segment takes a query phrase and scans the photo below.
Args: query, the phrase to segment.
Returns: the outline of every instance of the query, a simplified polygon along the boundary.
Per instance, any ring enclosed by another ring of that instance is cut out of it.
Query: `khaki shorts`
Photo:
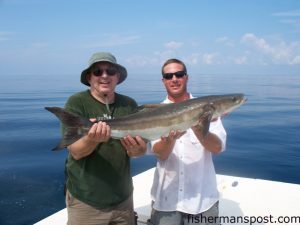
[[[102,209],[98,209],[91,206],[82,202],[75,198],[70,194],[67,189],[66,196],[66,203],[68,214],[68,220],[67,224],[70,225],[133,225],[135,224],[134,220],[133,199],[132,195],[127,199],[123,202],[113,207]]]

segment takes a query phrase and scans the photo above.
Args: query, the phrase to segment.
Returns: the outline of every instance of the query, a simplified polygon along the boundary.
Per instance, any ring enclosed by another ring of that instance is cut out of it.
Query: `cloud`
[[[240,56],[242,57],[237,57],[233,59],[234,63],[238,65],[246,65],[248,63],[248,59],[247,56]]]
[[[187,64],[196,65],[198,64],[199,60],[199,58],[202,56],[198,53],[193,53],[191,54],[184,59],[184,60]]]
[[[295,65],[300,65],[300,55],[296,56],[290,61],[290,64]]]
[[[127,64],[132,66],[143,67],[148,65],[151,61],[151,59],[143,56],[131,56],[125,59],[125,60]]]
[[[0,31],[0,41],[5,41],[9,40],[12,33],[13,32],[4,31]]]
[[[225,36],[221,37],[220,37],[215,40],[216,43],[226,44],[224,45],[228,46],[232,46],[230,47],[234,46],[234,42],[229,38]]]
[[[128,36],[124,36],[113,34],[106,34],[101,37],[96,37],[98,40],[93,43],[86,46],[87,47],[99,48],[104,47],[110,47],[124,45],[128,45],[136,43],[140,38],[140,36],[136,35]]]
[[[216,64],[218,62],[216,62],[218,54],[219,53],[206,53],[202,55],[202,59],[203,63],[210,65],[212,64]]]
[[[126,59],[126,63],[131,66],[144,67],[160,67],[164,61],[170,58],[178,58],[183,60],[188,65],[194,66],[205,65],[211,66],[214,65],[264,65],[268,66],[277,65],[300,65],[300,42],[289,42],[277,36],[262,37],[252,33],[247,33],[242,35],[239,42],[234,42],[232,38],[225,36],[214,39],[218,43],[232,43],[233,48],[231,48],[230,52],[220,46],[215,50],[207,48],[204,53],[203,48],[195,46],[188,42],[187,43],[172,41],[162,44],[166,48],[147,54],[143,54],[129,55]]]
[[[241,40],[242,43],[248,43],[252,44],[264,52],[269,53],[267,52],[272,52],[273,50],[269,45],[263,38],[259,38],[253,34],[252,33],[248,33],[244,35]]]
[[[172,41],[167,43],[166,42],[165,47],[168,49],[175,50],[180,48],[183,44],[182,42],[178,42]]]
[[[282,40],[278,40],[274,43],[270,43],[266,40],[264,38],[258,37],[254,34],[250,33],[246,33],[241,39],[241,43],[252,46],[254,46],[256,50],[261,53],[265,56],[269,58],[270,62],[270,63],[281,64],[289,64],[291,65],[300,64],[298,58],[300,54],[300,43],[298,42],[286,43],[286,42]]]
[[[274,16],[280,18],[280,21],[281,23],[289,25],[294,28],[293,32],[300,32],[300,10],[294,10],[292,11],[280,12],[272,14]]]
[[[282,17],[300,17],[300,10],[291,10],[293,11],[280,12],[272,14],[273,16]]]
[[[166,43],[165,42],[164,46],[166,49],[162,51],[156,51],[152,54],[155,54],[151,57],[153,58],[149,57],[145,60],[144,61],[148,61],[146,62],[152,65],[160,65],[165,61],[170,58],[181,58],[184,56],[181,54],[179,55],[178,49],[180,49],[183,44],[184,43],[180,42],[171,41]],[[145,59],[145,57],[141,57],[143,58]],[[140,62],[139,64],[141,65]],[[140,56],[139,58],[141,58]]]
[[[30,47],[31,48],[39,50],[44,49],[46,49],[50,46],[49,43],[43,42],[34,42],[36,43],[32,43]]]
[[[296,19],[283,19],[279,21],[282,22],[280,23],[292,25],[296,27],[300,25],[300,21]]]

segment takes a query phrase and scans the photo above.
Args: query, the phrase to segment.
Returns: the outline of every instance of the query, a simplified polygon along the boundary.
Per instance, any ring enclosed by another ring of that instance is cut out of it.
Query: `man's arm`
[[[167,137],[162,136],[160,140],[153,145],[153,151],[157,158],[161,160],[166,160],[169,156],[172,151],[176,141],[179,138],[186,132],[174,131],[172,130]]]
[[[198,139],[205,149],[215,154],[217,154],[221,152],[222,150],[222,145],[221,140],[217,137],[218,136],[210,132],[208,132],[204,137],[201,131],[195,126],[196,127],[192,127],[192,129],[194,133]]]
[[[88,134],[72,144],[68,146],[68,149],[70,153],[75,160],[78,160],[91,154],[99,143],[106,142],[109,140],[111,131],[110,132],[110,127],[104,122],[100,121],[100,122],[94,124],[89,131]]]
[[[217,118],[210,122],[210,127],[208,133],[205,135],[203,135],[203,130],[204,128],[202,127],[203,123],[200,119],[198,123],[196,126],[192,127],[192,129],[195,135],[205,149],[215,154],[216,154],[220,153],[223,149],[223,145],[225,148],[226,138],[226,132],[223,126],[220,118]]]

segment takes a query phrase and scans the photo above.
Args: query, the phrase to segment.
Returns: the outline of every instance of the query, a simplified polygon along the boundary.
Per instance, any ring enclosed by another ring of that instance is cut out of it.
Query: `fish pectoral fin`
[[[204,111],[201,115],[199,119],[197,127],[201,131],[203,136],[205,137],[207,134],[209,130],[210,124],[214,111],[214,107],[210,105],[206,105],[205,107],[204,105]]]

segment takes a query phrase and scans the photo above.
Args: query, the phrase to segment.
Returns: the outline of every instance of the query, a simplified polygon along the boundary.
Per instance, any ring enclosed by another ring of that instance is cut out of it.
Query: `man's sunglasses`
[[[117,74],[118,70],[114,68],[110,68],[104,69],[96,68],[98,69],[93,70],[92,73],[94,76],[102,76],[104,72],[109,76],[113,76],[116,75],[116,72]]]
[[[181,78],[186,75],[186,72],[184,71],[176,71],[178,72],[170,73],[164,73],[163,76],[164,79],[168,80],[172,79],[175,74],[176,78]]]

